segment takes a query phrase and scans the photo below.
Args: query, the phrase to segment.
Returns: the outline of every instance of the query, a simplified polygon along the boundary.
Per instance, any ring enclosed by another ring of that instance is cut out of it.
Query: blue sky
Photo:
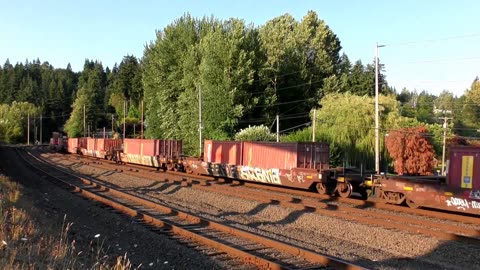
[[[439,94],[444,88],[458,95],[462,95],[479,73],[480,55],[480,15],[480,1],[438,1],[424,0],[380,1],[368,0],[308,1],[304,0],[286,1],[129,1],[125,0],[83,1],[20,1],[0,0],[0,62],[2,66],[8,57],[12,64],[38,58],[42,61],[49,61],[55,68],[64,68],[70,62],[74,71],[81,71],[85,58],[99,60],[106,66],[111,67],[129,53],[141,58],[145,44],[155,39],[155,29],[160,30],[187,12],[196,17],[212,15],[223,20],[232,17],[243,19],[258,26],[277,16],[290,12],[298,21],[310,10],[314,10],[339,37],[343,50],[353,62],[360,59],[364,64],[374,61],[376,41],[387,46],[379,49],[380,61],[385,64],[388,83],[399,90],[404,87]]]

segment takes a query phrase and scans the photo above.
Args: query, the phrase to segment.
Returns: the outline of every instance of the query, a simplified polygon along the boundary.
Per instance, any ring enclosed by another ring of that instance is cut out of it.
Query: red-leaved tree
[[[423,126],[420,127],[400,129],[400,130],[391,131],[385,139],[385,145],[390,155],[394,160],[394,168],[395,172],[401,175],[407,174],[412,175],[432,175],[432,171],[434,167],[435,160],[434,155],[434,149],[426,136],[428,130]]]

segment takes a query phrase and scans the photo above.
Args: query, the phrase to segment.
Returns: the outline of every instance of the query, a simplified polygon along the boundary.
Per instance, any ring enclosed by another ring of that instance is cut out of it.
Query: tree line
[[[199,97],[201,92],[202,133],[205,139],[233,139],[238,132],[252,126],[263,125],[272,132],[278,114],[282,140],[308,140],[312,122],[316,121],[318,138],[331,143],[339,162],[357,163],[372,156],[373,99],[375,84],[374,63],[352,62],[345,53],[341,54],[341,43],[338,37],[315,12],[310,11],[299,21],[287,13],[274,18],[257,27],[235,18],[223,20],[212,17],[194,18],[187,13],[156,33],[156,39],[145,46],[142,58],[128,55],[110,69],[97,60],[86,60],[82,72],[73,72],[69,64],[66,69],[52,67],[49,63],[38,60],[12,65],[8,60],[0,69],[0,103],[13,107],[13,101],[31,104],[33,121],[38,127],[41,115],[44,139],[51,131],[62,130],[72,137],[93,134],[104,127],[122,135],[124,123],[127,137],[138,137],[141,123],[142,110],[144,114],[145,138],[183,139],[186,154],[198,154],[199,134]],[[474,137],[480,123],[480,84],[477,78],[462,97],[454,97],[451,92],[445,91],[438,96],[422,91],[404,89],[398,91],[388,85],[384,65],[380,64],[380,91],[382,95],[382,123],[383,137],[390,130],[418,125],[427,125],[436,150],[443,129],[437,117],[447,115],[454,117],[449,123],[450,131],[463,136]],[[24,122],[13,137],[9,125],[0,124],[0,139],[9,142],[24,142],[26,138]],[[317,118],[313,119],[312,111],[317,109]]]

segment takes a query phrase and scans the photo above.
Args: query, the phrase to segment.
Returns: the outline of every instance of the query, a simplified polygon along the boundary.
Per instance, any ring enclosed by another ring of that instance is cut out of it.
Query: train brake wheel
[[[418,204],[417,204],[412,200],[407,198],[405,201],[407,205],[411,208],[416,209],[420,207]]]
[[[352,185],[349,183],[338,183],[337,186],[337,190],[340,196],[344,198],[347,198],[351,196],[353,189]]]
[[[316,189],[318,193],[324,195],[328,193],[327,191],[327,187],[326,187],[325,183],[317,183],[316,185]]]

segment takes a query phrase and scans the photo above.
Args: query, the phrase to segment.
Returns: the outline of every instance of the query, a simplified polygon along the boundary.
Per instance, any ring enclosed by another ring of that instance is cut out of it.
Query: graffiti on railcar
[[[472,199],[476,199],[480,200],[480,190],[472,190],[469,192],[469,196],[468,197]]]
[[[480,209],[480,202],[474,201],[470,201],[463,198],[451,197],[445,201],[448,207],[455,207],[459,210],[464,210],[464,211],[471,208],[474,209]]]
[[[145,165],[154,167],[158,167],[160,166],[158,161],[156,157],[152,156],[145,156],[134,154],[127,154],[125,155],[127,163],[131,163]]]
[[[292,183],[296,182],[300,183],[304,183],[308,180],[306,179],[311,179],[314,178],[310,175],[306,175],[303,173],[296,173],[298,174],[290,173],[285,174],[285,175],[288,181],[289,181]]]
[[[280,175],[279,169],[265,169],[254,167],[244,166],[240,166],[242,167],[237,167],[239,170],[240,178],[247,180],[257,181],[259,182],[277,184],[281,184]]]

